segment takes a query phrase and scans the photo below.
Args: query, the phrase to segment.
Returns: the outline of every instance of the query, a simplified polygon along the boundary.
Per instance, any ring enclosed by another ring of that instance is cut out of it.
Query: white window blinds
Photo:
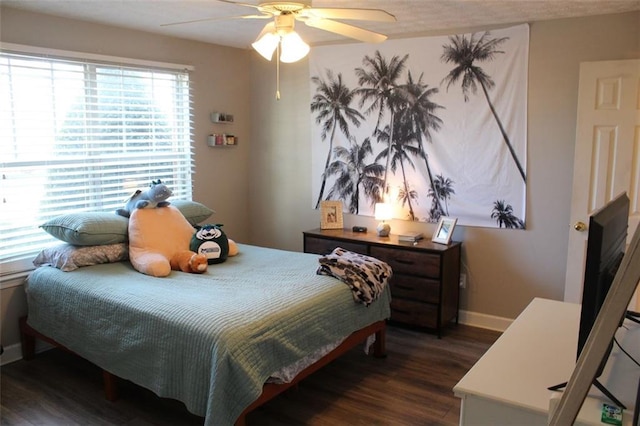
[[[137,65],[127,66],[74,59],[62,59],[14,53],[0,52],[0,209],[0,263],[3,274],[16,271],[47,245],[58,242],[38,227],[47,220],[61,214],[85,211],[113,211],[122,206],[135,189],[145,189],[153,180],[160,179],[172,189],[175,199],[191,199],[193,162],[191,136],[189,73],[185,70],[157,69]]]

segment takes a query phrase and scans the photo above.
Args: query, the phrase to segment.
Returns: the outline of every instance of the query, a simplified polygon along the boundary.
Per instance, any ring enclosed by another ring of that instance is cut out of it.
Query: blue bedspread
[[[349,287],[332,277],[315,275],[319,256],[244,245],[240,245],[240,254],[221,264],[210,265],[207,273],[202,275],[173,272],[168,278],[156,278],[138,273],[126,262],[80,268],[72,272],[63,272],[51,267],[40,267],[31,274],[27,282],[28,320],[32,327],[109,372],[150,389],[160,396],[178,399],[192,412],[205,417],[205,425],[232,425],[242,411],[260,395],[264,382],[272,373],[321,347],[376,321],[389,317],[389,291],[368,307],[354,302]]]

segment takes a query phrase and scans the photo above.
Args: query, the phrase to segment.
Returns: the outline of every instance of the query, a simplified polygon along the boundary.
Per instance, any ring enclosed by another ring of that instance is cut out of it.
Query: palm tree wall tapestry
[[[375,202],[385,201],[394,204],[394,218],[414,221],[437,222],[442,215],[458,218],[458,223],[464,225],[523,229],[525,225],[526,181],[527,87],[529,28],[526,24],[498,30],[448,36],[389,40],[380,45],[356,44],[323,46],[312,49],[310,56],[312,139],[312,186],[314,207],[318,208],[322,200],[342,200],[346,213],[373,216]]]

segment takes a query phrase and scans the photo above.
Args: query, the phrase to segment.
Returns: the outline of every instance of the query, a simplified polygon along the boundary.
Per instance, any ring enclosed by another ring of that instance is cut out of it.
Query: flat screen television
[[[623,193],[590,215],[589,222],[580,319],[578,335],[577,358],[579,357],[596,320],[619,267],[625,252],[628,227],[629,208],[630,204],[627,194]],[[594,383],[603,393],[619,406],[625,407],[597,381],[603,371],[612,348],[613,340],[613,335],[608,348],[598,368]],[[556,391],[567,384],[563,383],[549,388]],[[625,316],[619,319],[621,324]]]
[[[573,371],[560,400],[553,410],[548,423],[551,426],[562,426],[573,424],[592,385],[596,385],[600,389],[597,377],[598,371],[608,357],[612,342],[623,318],[639,322],[640,313],[629,311],[629,304],[640,283],[640,227],[636,227],[626,252],[607,292],[607,296],[599,309],[599,313],[583,346]],[[605,392],[612,401],[621,408],[625,407]],[[605,225],[604,229],[609,228]]]
[[[610,288],[625,252],[627,236],[629,209],[630,203],[626,193],[623,193],[590,216],[589,224],[581,309],[577,354],[579,356]]]

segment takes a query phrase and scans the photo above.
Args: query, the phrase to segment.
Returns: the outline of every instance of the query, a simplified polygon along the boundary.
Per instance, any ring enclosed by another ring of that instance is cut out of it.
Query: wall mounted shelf
[[[210,134],[207,139],[207,145],[212,147],[229,146],[234,146],[238,144],[238,139],[235,135],[225,134]]]
[[[210,119],[212,123],[219,124],[232,124],[234,121],[234,117],[232,114],[228,114],[220,112],[212,112],[210,115]]]

